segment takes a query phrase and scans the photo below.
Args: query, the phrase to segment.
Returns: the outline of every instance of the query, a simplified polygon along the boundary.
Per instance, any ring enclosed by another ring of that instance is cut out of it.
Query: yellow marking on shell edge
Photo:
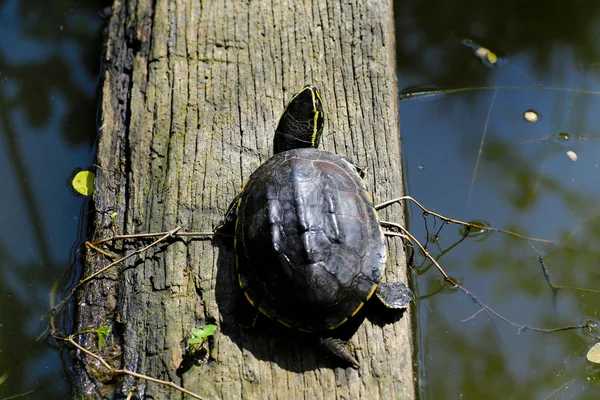
[[[328,328],[329,330],[333,330],[337,328],[349,320],[348,319],[347,317],[344,319],[338,324],[334,326]]]
[[[366,303],[362,302],[361,302],[354,312],[351,315],[351,317],[354,317],[359,311],[363,306]]]
[[[367,296],[367,301],[369,300],[376,290],[378,285],[373,285],[373,287],[370,292]]]
[[[254,302],[248,294],[244,289],[242,283],[242,278],[240,273],[239,272],[239,266],[238,257],[236,254],[236,269],[238,281],[238,284],[240,288],[243,292],[247,300],[253,307],[255,306]]]
[[[279,323],[288,328],[297,330],[302,332],[309,333],[314,333],[314,331],[312,330],[305,329],[295,326],[293,326],[284,321],[280,319],[277,319],[273,317],[268,313],[262,307],[258,307],[259,312],[261,313],[270,319],[271,319]],[[247,293],[246,296],[248,298]]]
[[[281,324],[289,328],[291,328],[293,327],[282,320],[281,319],[277,319],[276,321]]]
[[[255,306],[255,305],[253,301],[250,297],[247,292],[243,290],[245,296],[249,303],[253,306]]]

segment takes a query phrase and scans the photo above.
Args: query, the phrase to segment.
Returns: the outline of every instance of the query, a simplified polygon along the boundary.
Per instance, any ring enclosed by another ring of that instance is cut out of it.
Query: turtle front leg
[[[320,344],[331,353],[337,357],[337,358],[342,360],[349,364],[351,364],[353,368],[357,369],[359,368],[359,364],[354,355],[354,348],[350,343],[345,341],[338,338],[328,337],[320,338]]]
[[[237,211],[238,203],[241,197],[242,193],[239,193],[233,200],[230,204],[226,212],[222,221],[214,230],[215,233],[220,234],[226,236],[233,236],[235,233],[235,228],[237,217]]]
[[[391,282],[389,283],[382,283],[377,287],[376,295],[379,299],[386,307],[394,309],[406,309],[412,298],[412,294],[409,288],[403,282]]]
[[[360,165],[352,160],[345,157],[342,157],[342,159],[349,163],[351,166],[355,168],[357,173],[361,179],[364,179],[366,168],[364,168]]]

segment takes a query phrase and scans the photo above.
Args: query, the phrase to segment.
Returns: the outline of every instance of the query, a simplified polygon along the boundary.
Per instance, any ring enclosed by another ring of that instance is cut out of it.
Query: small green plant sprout
[[[117,212],[114,212],[110,214],[110,218],[114,221],[117,215],[118,215]]]
[[[199,346],[206,342],[210,336],[212,336],[216,332],[217,326],[213,324],[209,324],[202,328],[192,328],[192,336],[188,340],[188,345],[193,346]]]
[[[85,196],[89,195],[93,192],[94,188],[95,174],[90,171],[79,171],[75,176],[72,181],[72,186],[75,190],[77,192]]]
[[[201,328],[192,328],[192,336],[188,340],[188,345],[187,352],[189,358],[197,364],[206,364],[210,358],[210,354],[208,346],[208,338],[216,333],[217,325],[209,324]]]
[[[102,326],[96,329],[96,333],[98,336],[98,348],[99,350],[103,348],[106,344],[106,339],[112,332],[112,326],[106,325],[107,326]]]
[[[107,337],[109,337],[112,332],[112,326],[108,325],[104,325],[106,326],[101,326],[96,329],[87,330],[79,332],[79,334],[83,334],[88,333],[96,334],[98,337],[98,350],[100,350],[106,345],[106,341]]]

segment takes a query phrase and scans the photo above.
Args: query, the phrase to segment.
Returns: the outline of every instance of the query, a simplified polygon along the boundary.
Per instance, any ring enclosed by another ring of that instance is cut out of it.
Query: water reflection
[[[491,233],[482,242],[470,237],[457,245],[462,233],[444,226],[432,250],[447,273],[456,277],[484,303],[517,324],[551,328],[598,320],[600,277],[596,265],[600,255],[596,243],[600,233],[598,162],[600,114],[600,83],[597,72],[598,47],[595,33],[600,27],[600,5],[552,2],[427,2],[411,0],[396,3],[399,89],[417,86],[442,88],[431,101],[405,100],[400,106],[407,192],[428,208],[450,217],[465,220],[485,219],[492,226],[552,240],[552,245]],[[419,302],[418,356],[421,369],[420,393],[424,399],[457,398],[470,399],[521,398],[597,398],[598,367],[586,361],[585,354],[594,341],[590,334],[578,330],[549,334],[523,331],[497,319],[490,319],[462,292],[439,292],[439,275],[425,260],[417,260],[424,274],[416,279],[418,293],[438,293]],[[492,68],[486,66],[465,40],[494,52],[500,59]],[[428,237],[419,210],[411,210],[411,231],[423,241]],[[538,257],[542,256],[553,285],[561,286],[555,291],[546,278]],[[538,117],[534,124],[524,118],[526,112],[534,110]]]
[[[64,378],[59,353],[48,346],[45,340],[35,342],[46,326],[40,319],[48,308],[49,291],[53,282],[63,276],[73,258],[71,249],[77,241],[83,201],[68,190],[66,182],[75,167],[88,167],[93,159],[92,147],[95,136],[95,96],[100,50],[100,29],[103,21],[97,12],[107,1],[80,2],[72,1],[52,2],[42,1],[0,0],[0,183],[4,189],[0,198],[0,336],[1,343],[0,372],[4,382],[0,386],[0,398],[31,392],[25,398],[68,398],[70,391]]]

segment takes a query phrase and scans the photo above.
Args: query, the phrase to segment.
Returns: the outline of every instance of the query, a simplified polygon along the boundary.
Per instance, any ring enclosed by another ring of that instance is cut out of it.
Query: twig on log
[[[188,390],[170,381],[165,381],[124,369],[115,369],[100,356],[92,352],[80,345],[73,339],[74,335],[70,335],[66,337],[62,337],[54,335],[53,337],[58,340],[65,341],[71,344],[87,355],[96,359],[107,369],[113,374],[118,375],[126,374],[137,378],[167,386],[200,400],[204,400],[204,398],[195,393]]]
[[[80,281],[71,291],[72,294],[81,286],[102,273],[120,263],[134,256],[143,252],[168,238],[172,237],[175,233],[182,228],[179,226],[174,229],[170,231],[165,233],[158,239],[150,244],[127,255],[111,263],[105,267],[85,278]]]

